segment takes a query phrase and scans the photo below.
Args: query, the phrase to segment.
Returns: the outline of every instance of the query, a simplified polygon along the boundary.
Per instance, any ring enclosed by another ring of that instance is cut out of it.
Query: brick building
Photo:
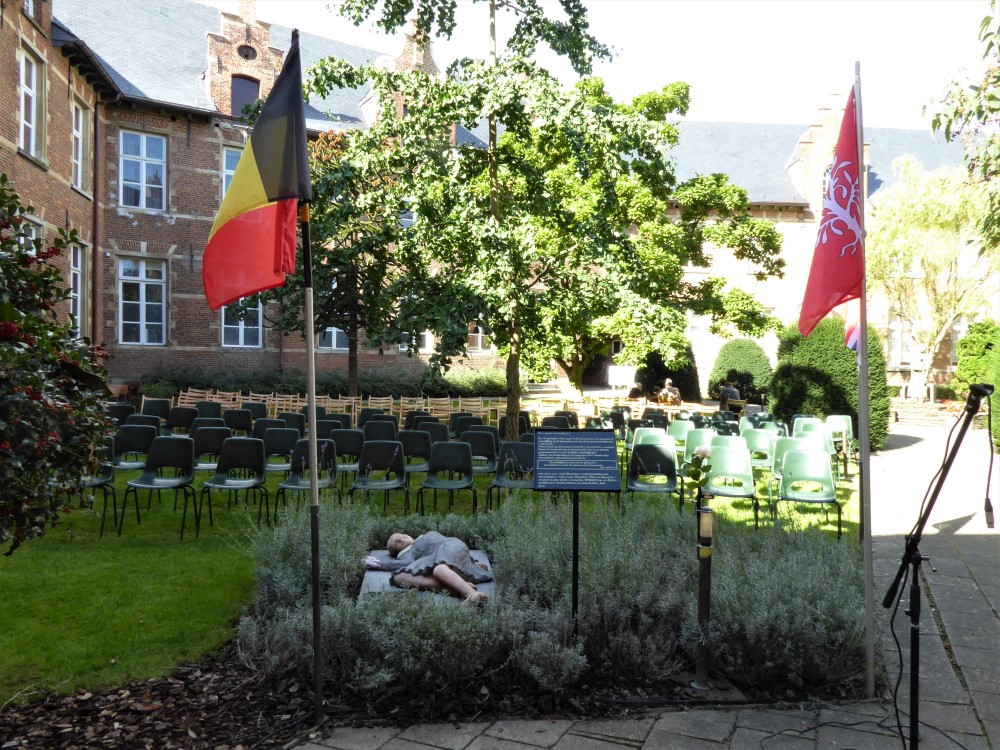
[[[94,166],[94,134],[99,99],[109,93],[111,86],[88,58],[74,47],[77,42],[52,16],[52,3],[35,0],[20,0],[0,10],[0,81],[0,172],[7,174],[12,188],[18,192],[24,204],[33,207],[27,219],[32,236],[51,240],[60,229],[76,229],[79,240],[68,253],[54,260],[61,268],[73,293],[65,314],[73,313],[84,336],[92,333],[92,312],[99,303],[94,275],[100,267],[93,263],[100,217],[96,199],[98,176]]]
[[[200,367],[230,371],[304,368],[305,347],[301,337],[279,335],[264,323],[263,313],[241,323],[226,311],[211,313],[203,297],[201,258],[213,219],[244,144],[246,130],[239,117],[244,105],[268,94],[290,42],[291,29],[257,20],[254,0],[240,0],[238,12],[228,13],[187,0],[7,0],[0,15],[0,168],[35,211],[32,218],[43,236],[69,226],[78,231],[81,242],[63,262],[81,331],[110,350],[109,374],[116,383],[167,368]],[[785,279],[759,283],[740,264],[718,253],[713,271],[773,304],[772,314],[783,320],[795,320],[812,254],[824,176],[838,131],[842,96],[810,126],[682,122],[680,143],[673,153],[680,180],[697,173],[722,172],[748,190],[755,216],[774,220],[784,237]],[[889,164],[901,153],[914,153],[926,168],[962,162],[958,144],[941,144],[922,131],[868,129],[869,197],[893,180]],[[304,67],[326,56],[338,56],[354,64],[376,62],[440,74],[430,53],[409,37],[400,55],[389,55],[302,32],[300,42]],[[306,112],[310,133],[366,126],[377,114],[367,88],[336,91],[323,101],[309,101]],[[330,328],[319,337],[316,366],[319,371],[347,369],[346,335]],[[425,358],[401,345],[383,353],[362,347],[360,367],[421,368]],[[688,332],[705,382],[722,340],[708,333],[705,321],[691,317]],[[467,365],[496,366],[498,358],[481,331],[472,330]],[[892,337],[892,321],[879,321],[874,300],[872,322],[890,333],[890,364],[906,374],[905,336]],[[457,128],[456,143],[485,145],[483,133]],[[600,363],[590,375],[607,382]]]

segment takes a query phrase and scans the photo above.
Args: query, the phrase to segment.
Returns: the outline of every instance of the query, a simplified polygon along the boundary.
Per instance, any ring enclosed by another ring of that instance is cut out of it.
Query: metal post
[[[710,690],[709,674],[710,650],[708,644],[708,636],[710,620],[712,556],[712,548],[714,532],[714,523],[712,509],[702,505],[697,512],[697,526],[698,538],[697,551],[699,563],[698,607],[699,640],[696,652],[696,667],[695,680],[690,684],[697,690]]]

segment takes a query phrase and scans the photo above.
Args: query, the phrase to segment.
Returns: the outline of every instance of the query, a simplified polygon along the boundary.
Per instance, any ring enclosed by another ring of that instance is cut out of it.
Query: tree
[[[979,245],[977,226],[982,216],[983,204],[979,189],[967,182],[963,170],[943,167],[928,174],[911,155],[895,160],[893,167],[899,179],[873,201],[868,228],[866,264],[868,278],[888,299],[890,315],[898,315],[905,323],[914,341],[916,351],[937,352],[961,316],[977,314],[988,302],[988,289],[1000,268],[1000,254],[993,247]]]
[[[794,413],[807,413],[822,417],[832,414],[849,414],[852,418],[856,435],[859,402],[858,367],[856,353],[844,346],[843,324],[836,319],[826,318],[820,322],[808,337],[803,337],[795,324],[782,330],[779,336],[778,362],[772,380],[772,392],[768,402],[769,409],[780,419],[788,421]],[[884,445],[887,436],[890,403],[886,375],[886,362],[882,344],[876,332],[869,326],[868,346],[869,362],[870,448],[877,451]]]
[[[461,61],[452,70],[452,79],[424,92],[438,101],[459,102],[454,120],[471,126],[497,116],[507,130],[494,151],[460,145],[454,173],[436,172],[432,189],[409,170],[398,172],[412,194],[433,197],[434,206],[420,202],[436,216],[425,225],[434,229],[435,263],[461,278],[483,303],[482,317],[494,341],[507,355],[508,418],[517,414],[521,353],[542,351],[560,363],[579,387],[585,367],[613,334],[626,340],[624,356],[639,360],[655,348],[672,360],[684,349],[684,309],[711,315],[717,324],[753,333],[769,321],[762,308],[738,290],[727,290],[718,278],[691,285],[682,279],[685,265],[709,266],[707,243],[731,248],[737,257],[757,264],[759,278],[781,272],[780,240],[771,223],[750,219],[746,194],[719,175],[698,176],[678,188],[665,152],[677,139],[677,128],[666,121],[667,115],[687,111],[688,87],[676,83],[620,106],[607,95],[599,79],[585,79],[573,91],[563,91],[555,79],[513,51],[503,61]],[[398,120],[394,143],[419,132]],[[667,219],[671,205],[679,206],[677,221]]]
[[[993,363],[1000,348],[1000,327],[991,319],[971,324],[966,334],[957,344],[958,361],[952,385],[958,394],[966,394],[971,384],[977,383],[992,382],[990,378],[993,374]]]
[[[966,81],[952,81],[944,98],[929,105],[932,131],[943,132],[946,141],[961,139],[966,153],[966,162],[970,175],[982,186],[986,209],[979,217],[979,227],[984,246],[992,249],[1000,245],[1000,148],[1000,53],[1000,18],[996,13],[996,0],[990,0],[990,13],[983,18],[980,25],[979,39],[983,44],[983,58],[987,63],[981,79],[976,85]]]
[[[0,542],[10,541],[8,556],[27,539],[43,534],[47,522],[54,521],[70,490],[79,489],[81,478],[99,467],[99,449],[109,428],[100,400],[108,395],[102,363],[108,353],[78,336],[74,329],[75,321],[60,322],[56,309],[67,301],[70,293],[60,272],[50,261],[76,240],[75,233],[61,230],[50,248],[29,234],[24,217],[32,212],[9,186],[6,174],[0,176],[0,403]]]

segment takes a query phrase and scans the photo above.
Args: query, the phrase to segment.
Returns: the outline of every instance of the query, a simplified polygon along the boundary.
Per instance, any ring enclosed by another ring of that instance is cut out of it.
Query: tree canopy
[[[893,166],[899,180],[879,194],[871,206],[867,242],[867,273],[870,280],[887,298],[891,315],[898,315],[907,324],[917,348],[933,354],[947,337],[960,316],[977,314],[986,305],[990,280],[1000,269],[1000,255],[992,248],[979,244],[978,225],[983,213],[983,202],[980,189],[969,183],[963,169],[942,167],[928,174],[911,155],[898,158]]]

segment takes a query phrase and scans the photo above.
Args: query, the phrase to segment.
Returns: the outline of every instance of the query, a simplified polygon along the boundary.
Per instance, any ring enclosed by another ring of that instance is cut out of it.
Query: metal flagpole
[[[319,530],[318,453],[316,431],[316,392],[315,355],[312,267],[309,225],[309,203],[299,202],[299,216],[302,235],[305,301],[305,324],[307,392],[308,455],[310,486],[311,574],[313,625],[314,718],[318,726],[323,720],[323,685],[321,625]]]
[[[867,287],[865,274],[862,279],[859,322],[858,379],[859,399],[858,412],[859,434],[859,481],[861,508],[861,528],[864,564],[864,592],[866,648],[866,693],[868,698],[875,698],[875,636],[874,613],[874,575],[872,541],[870,474],[870,408],[867,309]],[[859,164],[861,215],[863,218],[867,186],[864,153],[864,135],[860,79],[860,62],[855,62],[854,98],[855,102]],[[862,253],[866,244],[862,240]]]

